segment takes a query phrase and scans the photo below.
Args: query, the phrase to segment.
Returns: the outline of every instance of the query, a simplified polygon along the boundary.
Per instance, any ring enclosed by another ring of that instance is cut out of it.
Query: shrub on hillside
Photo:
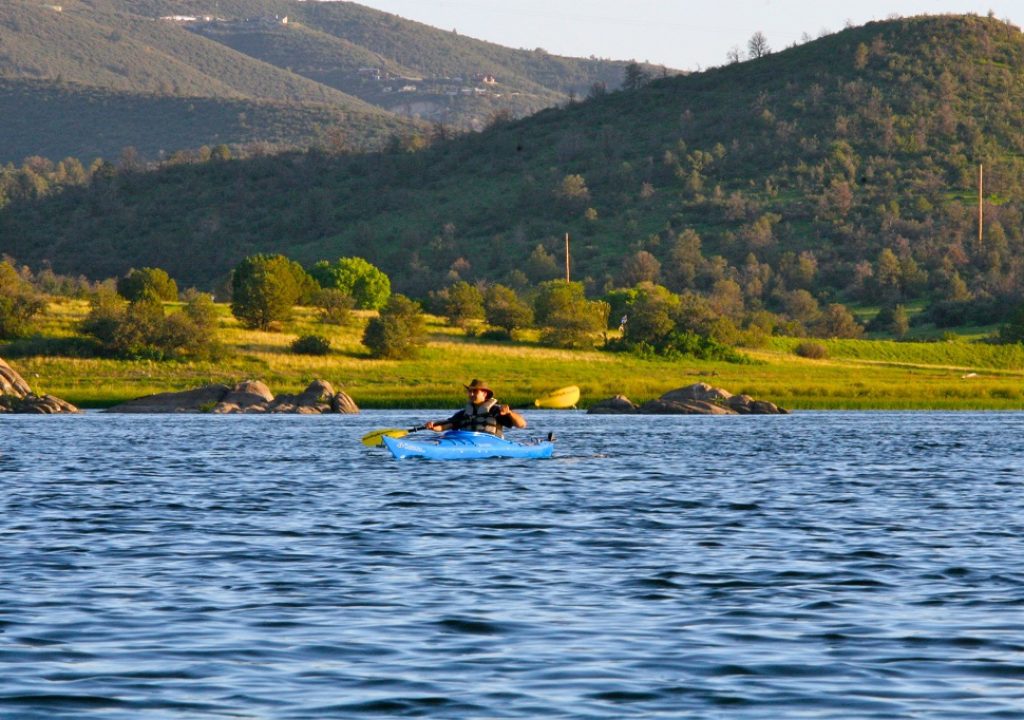
[[[827,349],[823,344],[809,341],[798,344],[794,349],[794,353],[799,356],[810,359],[823,359],[827,358],[829,354]]]
[[[344,291],[334,288],[321,289],[315,298],[314,303],[318,310],[320,322],[327,324],[342,325],[349,325],[352,321],[353,315],[352,311],[355,305],[355,300]]]
[[[318,335],[304,335],[295,340],[290,347],[291,351],[296,354],[311,355],[326,355],[330,353],[331,344],[328,338]]]
[[[419,304],[402,295],[398,294],[391,297],[386,305],[381,309],[378,317],[371,320],[364,331],[363,342],[370,350],[372,356],[381,358],[398,359],[413,357],[426,340],[425,322]]]
[[[116,357],[129,358],[170,359],[184,356],[199,357],[213,357],[220,354],[214,335],[215,324],[212,318],[212,300],[207,296],[195,294],[181,311],[166,315],[161,301],[144,294],[138,301],[128,302],[113,292],[102,291],[94,298],[91,311],[81,323],[80,330],[96,341],[102,353]]]

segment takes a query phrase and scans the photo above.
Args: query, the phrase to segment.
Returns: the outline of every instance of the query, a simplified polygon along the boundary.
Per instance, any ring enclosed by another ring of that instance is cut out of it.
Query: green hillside
[[[0,8],[0,47],[4,48],[5,61],[0,64],[0,75],[7,77],[59,80],[114,90],[183,96],[242,97],[295,102],[331,103],[343,109],[371,112],[368,105],[336,91],[235,52],[219,44],[206,41],[174,23],[122,13],[85,12],[81,5],[73,5],[58,13],[39,3],[16,0]]]
[[[306,147],[319,132],[303,120],[313,116],[360,117],[360,123],[339,125],[350,149],[374,149],[377,134],[412,133],[421,120],[448,125],[448,132],[482,128],[496,114],[526,115],[561,102],[596,83],[619,85],[625,63],[552,57],[544,53],[511,50],[414,23],[351,3],[316,3],[293,0],[235,0],[183,1],[71,0],[58,6],[30,0],[13,0],[0,4],[0,80],[51,84],[59,106],[84,120],[72,128],[58,116],[47,117],[49,96],[38,83],[31,94],[19,94],[18,115],[11,123],[15,131],[31,118],[37,133],[31,141],[0,145],[0,162],[19,162],[26,156],[62,157],[66,152],[84,159],[98,148],[110,158],[132,144],[149,159],[154,142],[145,128],[131,128],[114,115],[103,116],[88,98],[76,107],[69,86],[119,93],[136,119],[162,113],[166,98],[195,98],[293,105],[297,111],[291,120],[265,129],[254,124],[244,133],[224,122],[222,112],[203,118],[201,108],[218,106],[211,102],[192,103],[198,135],[179,123],[165,123],[158,150],[194,149],[216,138],[246,138],[293,147]],[[380,126],[368,135],[364,128],[375,115]],[[281,136],[281,127],[295,128]]]
[[[381,117],[378,113],[345,112],[329,105],[311,104],[300,105],[235,98],[185,98],[165,95],[119,92],[68,83],[58,85],[45,81],[0,79],[0,115],[3,119],[4,151],[9,159],[35,156],[42,141],[54,158],[80,158],[85,165],[97,157],[118,161],[126,147],[135,149],[142,158],[171,157],[183,147],[183,139],[188,138],[188,147],[227,145],[250,153],[264,146],[287,147],[331,144],[332,134],[342,128],[348,143],[365,148],[381,148],[395,135],[410,131],[407,124],[396,118]],[[89,133],[81,133],[82,128],[91,128]]]
[[[236,47],[300,74],[309,38],[288,39],[287,30],[310,30],[342,41],[350,48],[335,57],[320,55],[320,67],[329,66],[348,75],[345,83],[349,89],[359,88],[358,67],[376,66],[401,75],[427,78],[466,77],[476,74],[494,74],[507,92],[550,94],[562,99],[571,93],[583,96],[596,81],[616,88],[621,82],[625,62],[559,57],[540,50],[517,50],[442,30],[350,2],[309,2],[290,0],[95,0],[82,3],[109,12],[130,12],[141,17],[185,16],[222,18],[224,22],[197,22],[184,25],[204,36]],[[261,21],[287,19],[287,25]]]
[[[990,320],[1022,298],[1024,272],[1024,38],[1019,29],[989,17],[937,16],[873,23],[756,60],[688,76],[659,79],[636,91],[611,93],[420,150],[340,157],[311,153],[163,169],[149,174],[110,177],[34,199],[20,189],[29,184],[25,169],[7,171],[0,227],[4,249],[22,261],[101,277],[144,265],[164,266],[184,284],[215,285],[242,256],[255,251],[282,251],[304,262],[353,253],[383,266],[399,289],[419,296],[459,278],[520,283],[559,275],[564,233],[571,233],[574,277],[587,278],[592,292],[654,278],[676,290],[693,289],[752,311],[790,301],[793,290],[807,290],[820,301],[880,306],[895,303],[928,304],[945,322]],[[976,178],[981,162],[985,168],[984,235],[978,239]]]

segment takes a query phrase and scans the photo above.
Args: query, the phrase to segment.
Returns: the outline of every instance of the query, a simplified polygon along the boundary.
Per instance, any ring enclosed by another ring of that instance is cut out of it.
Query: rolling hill
[[[421,149],[346,156],[306,153],[164,168],[152,173],[111,173],[77,185],[37,190],[25,172],[52,183],[46,170],[10,170],[0,188],[9,198],[0,216],[2,248],[22,262],[103,277],[148,264],[164,267],[183,284],[215,285],[246,253],[281,251],[304,262],[356,253],[382,266],[400,290],[421,296],[460,278],[520,283],[558,276],[564,233],[572,237],[573,273],[595,291],[655,278],[678,290],[692,289],[754,309],[778,303],[787,291],[805,289],[821,301],[946,303],[944,313],[992,313],[1020,301],[1024,287],[1024,38],[1019,29],[995,19],[970,16],[929,16],[867,24],[765,57],[692,75],[658,79],[637,90],[608,93]],[[984,233],[977,234],[978,167],[985,165]]]
[[[497,112],[522,116],[559,103],[597,83],[618,85],[625,63],[552,57],[544,52],[516,51],[438,30],[351,3],[317,3],[292,0],[141,1],[113,0],[72,0],[57,6],[30,0],[11,0],[0,5],[0,79],[5,80],[0,103],[23,110],[24,118],[12,115],[1,127],[22,140],[0,145],[0,163],[37,155],[56,160],[67,153],[85,161],[95,152],[112,159],[130,144],[145,156],[220,143],[273,142],[283,147],[307,147],[323,130],[324,120],[343,130],[352,149],[379,149],[379,137],[420,132],[421,121],[442,122],[457,130],[479,129]],[[198,121],[191,126],[171,122],[154,134],[141,127],[121,135],[113,129],[127,127],[118,117],[97,114],[93,91],[117,93],[119,110],[134,100],[128,112],[149,126],[160,124],[167,98],[231,101],[245,116],[294,113],[261,136],[260,125],[223,122],[222,111],[203,118],[202,109],[217,103],[193,104]],[[74,115],[76,96],[84,110],[81,124],[70,134],[60,117],[45,123],[49,82],[54,102]],[[32,138],[23,137],[21,128],[35,128]]]

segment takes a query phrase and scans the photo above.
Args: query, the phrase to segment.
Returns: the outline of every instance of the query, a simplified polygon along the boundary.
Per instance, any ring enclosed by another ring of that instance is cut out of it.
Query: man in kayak
[[[465,386],[468,396],[467,405],[445,421],[431,421],[425,424],[425,428],[439,432],[451,429],[493,433],[499,437],[503,437],[503,428],[525,428],[527,424],[526,420],[507,405],[498,404],[491,389],[482,380],[473,379],[470,384]]]

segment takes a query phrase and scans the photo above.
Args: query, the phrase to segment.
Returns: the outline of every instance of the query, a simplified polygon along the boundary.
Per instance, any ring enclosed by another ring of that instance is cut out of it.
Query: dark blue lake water
[[[373,412],[347,417],[82,416],[0,418],[0,714],[2,718],[597,718],[1024,718],[1024,413],[800,413],[789,416],[623,418],[535,412],[521,437],[556,431],[556,458],[547,461],[399,462],[358,442],[371,428],[408,426],[443,413]]]

